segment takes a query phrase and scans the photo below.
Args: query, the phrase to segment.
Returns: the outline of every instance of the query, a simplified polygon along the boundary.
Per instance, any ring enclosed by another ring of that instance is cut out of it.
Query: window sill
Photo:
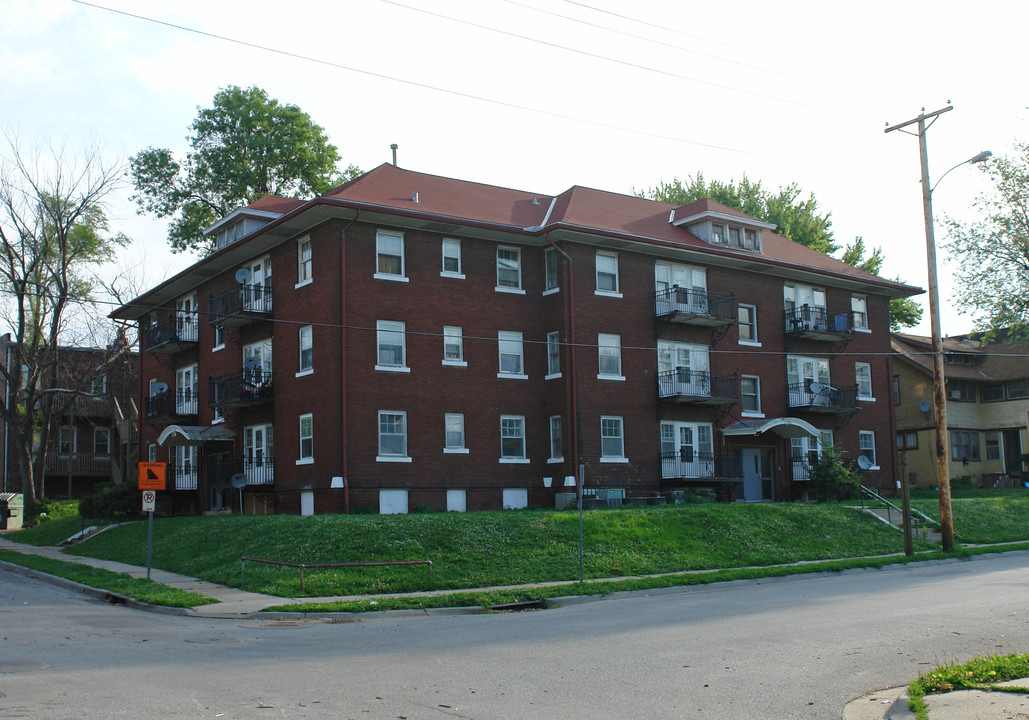
[[[465,448],[444,448],[443,451],[444,454],[469,454],[469,449]]]
[[[467,362],[462,360],[451,360],[445,359],[440,363],[444,366],[459,367],[467,367]]]
[[[602,463],[614,463],[629,464],[629,459],[622,457],[618,458],[614,457],[601,457],[599,461]]]
[[[295,376],[297,378],[313,375],[313,368],[311,369],[303,370],[296,373]]]
[[[224,349],[226,345],[223,344],[212,347],[212,352],[216,352]]]
[[[526,458],[500,458],[499,461],[500,464],[529,464],[530,460]]]
[[[402,373],[410,373],[410,368],[405,366],[404,367],[375,365],[374,369],[377,371],[387,372]]]
[[[519,288],[514,288],[496,286],[495,291],[499,293],[515,294],[520,295],[526,295],[526,290]]]
[[[738,344],[741,345],[753,347],[762,347],[761,343],[757,341],[747,340],[738,340]]]
[[[462,280],[466,279],[466,275],[463,273],[448,271],[440,271],[440,277],[456,279],[460,279]]]
[[[599,290],[595,290],[595,295],[600,296],[616,298],[623,298],[623,293],[615,291]]]
[[[559,379],[562,377],[562,373],[558,371],[558,373],[549,374],[544,377],[544,380],[548,380]]]
[[[379,273],[374,273],[372,278],[376,279],[399,282],[407,283],[409,282],[409,278],[405,276]]]
[[[598,380],[621,381],[625,381],[625,377],[621,375],[599,374],[596,376]]]
[[[741,417],[755,418],[762,419],[766,417],[763,412],[745,411],[741,411]]]
[[[304,287],[313,283],[313,277],[297,282],[294,286],[294,288],[297,289]]]
[[[553,458],[554,457],[547,459],[547,464],[559,464],[564,462],[564,458],[563,457]]]
[[[874,397],[866,396],[857,396],[857,400],[861,402],[875,402],[875,398]]]
[[[314,458],[313,457],[309,458],[305,458],[299,459],[295,461],[295,465],[299,466],[302,465],[310,465],[314,463]]]
[[[560,292],[560,287],[556,287],[546,290],[541,293],[541,296],[547,296],[555,294]]]
[[[523,374],[505,373],[497,373],[497,379],[513,379],[526,380],[528,379],[528,375]]]
[[[225,421],[225,417],[217,417],[212,420],[211,425],[221,424]]]
[[[852,329],[855,332],[870,334],[871,334],[872,331],[868,328],[858,328],[856,327]]]
[[[376,456],[376,462],[393,463],[409,463],[413,460],[409,457],[401,456]]]

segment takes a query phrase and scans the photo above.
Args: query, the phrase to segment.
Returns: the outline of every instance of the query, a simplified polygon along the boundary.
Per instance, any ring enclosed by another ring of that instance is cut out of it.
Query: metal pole
[[[914,552],[913,549],[912,526],[910,499],[910,485],[907,470],[906,451],[901,453],[901,471],[902,513],[903,519],[904,551],[906,556],[912,556]]]
[[[579,464],[579,476],[577,486],[579,517],[579,583],[584,582],[583,565],[583,496],[584,464]]]
[[[147,562],[147,573],[146,578],[149,580],[151,576],[152,540],[153,532],[153,510],[147,513],[149,517],[148,524]]]

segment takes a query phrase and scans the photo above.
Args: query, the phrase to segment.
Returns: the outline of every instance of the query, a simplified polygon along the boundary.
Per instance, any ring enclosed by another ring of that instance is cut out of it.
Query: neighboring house
[[[576,186],[554,197],[433,176],[383,165],[311,202],[267,196],[209,227],[218,251],[114,312],[113,317],[139,323],[141,340],[141,459],[169,462],[170,497],[177,512],[238,509],[241,484],[245,512],[336,513],[364,507],[383,513],[559,505],[567,501],[582,467],[586,496],[640,502],[687,488],[735,499],[784,501],[807,498],[807,464],[830,442],[872,461],[864,480],[889,492],[895,487],[889,395],[889,300],[920,291],[861,271],[773,234],[774,227],[707,199],[684,207]]]
[[[122,351],[113,362],[108,362],[112,349],[61,347],[58,352],[58,374],[55,401],[67,409],[54,421],[44,465],[44,476],[37,481],[36,495],[41,498],[80,498],[93,492],[105,483],[136,479],[138,417],[135,401],[138,391],[138,353]],[[3,475],[3,487],[12,492],[21,492],[20,466],[16,448],[5,429],[4,442],[0,443],[0,465]],[[12,342],[8,333],[0,338],[0,356],[9,367],[13,364]],[[0,387],[10,403],[17,402],[17,388],[4,386],[0,380]],[[11,367],[11,377],[24,376]]]
[[[949,337],[943,340],[945,388],[948,432],[947,436],[951,478],[970,477],[975,483],[988,487],[1021,483],[1025,465],[1021,457],[1029,448],[1029,342],[1008,343],[1002,333],[996,341],[983,343],[977,335]],[[893,363],[893,396],[897,431],[896,442],[901,461],[906,463],[908,476],[913,485],[928,487],[937,484],[931,338],[895,333],[891,342],[897,355]]]

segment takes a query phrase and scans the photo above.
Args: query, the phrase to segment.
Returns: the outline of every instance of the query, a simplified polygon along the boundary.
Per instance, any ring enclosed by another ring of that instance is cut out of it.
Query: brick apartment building
[[[683,207],[576,186],[554,197],[433,176],[384,165],[323,196],[306,202],[269,196],[234,212],[207,230],[217,237],[217,252],[112,313],[115,318],[139,322],[141,339],[140,458],[169,462],[174,509],[183,512],[239,508],[238,481],[245,512],[334,513],[366,508],[386,513],[428,508],[466,510],[560,504],[573,492],[582,465],[584,493],[617,503],[692,488],[726,498],[786,501],[806,498],[807,463],[828,442],[872,460],[864,481],[888,490],[895,485],[890,393],[888,302],[919,290],[870,275],[773,234],[773,227],[706,199]]]

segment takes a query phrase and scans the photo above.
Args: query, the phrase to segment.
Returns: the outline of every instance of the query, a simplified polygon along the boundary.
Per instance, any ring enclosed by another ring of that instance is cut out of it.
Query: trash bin
[[[24,498],[22,494],[8,493],[0,493],[0,530],[17,530],[22,529],[23,524]]]

